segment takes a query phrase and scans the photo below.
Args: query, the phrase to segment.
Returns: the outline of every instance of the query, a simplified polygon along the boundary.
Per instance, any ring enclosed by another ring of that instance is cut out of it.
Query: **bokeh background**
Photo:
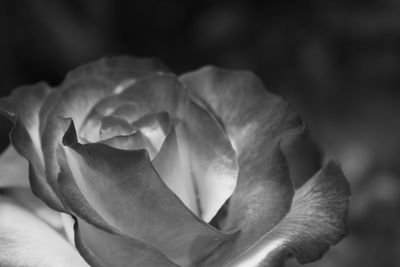
[[[351,209],[349,218],[350,236],[328,251],[322,260],[306,266],[334,267],[374,266],[400,266],[400,143],[398,139],[400,135],[400,82],[400,0],[362,0],[249,1],[157,1],[57,0],[41,1],[0,1],[0,95],[5,96],[15,87],[44,80],[56,85],[60,83],[68,71],[86,62],[103,57],[123,54],[159,57],[178,74],[208,64],[237,69],[250,69],[262,78],[268,89],[287,98],[307,122],[309,136],[290,141],[298,149],[288,154],[309,155],[319,164],[330,158],[339,158],[352,187]],[[0,124],[0,150],[7,146],[7,134],[11,125],[2,118]],[[296,180],[299,185],[312,174],[313,168],[300,165]],[[286,266],[298,266],[295,260],[289,260]]]

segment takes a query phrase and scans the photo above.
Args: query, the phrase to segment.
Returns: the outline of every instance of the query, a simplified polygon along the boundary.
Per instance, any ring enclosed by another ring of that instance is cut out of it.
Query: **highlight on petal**
[[[122,135],[129,135],[133,133],[135,128],[131,126],[128,122],[123,119],[116,117],[111,116],[107,116],[102,118],[101,122],[100,133],[99,135],[101,139],[111,138],[112,137]]]
[[[199,214],[199,206],[190,170],[184,166],[182,166],[182,160],[181,158],[185,156],[179,149],[177,138],[174,126],[170,122],[169,128],[167,131],[167,135],[157,155],[152,161],[153,166],[163,181],[179,198],[194,214]]]
[[[175,119],[174,124],[176,131],[179,149],[181,154],[182,166],[188,166],[192,175],[193,185],[197,194],[201,211],[199,215],[204,221],[210,221],[226,201],[231,195],[235,187],[237,178],[238,168],[235,152],[221,125],[205,110],[191,100],[187,92],[173,75],[160,74],[139,79],[122,93],[121,97],[128,98],[135,102],[146,103],[153,113],[165,111],[170,114],[171,117]]]
[[[284,173],[288,172],[285,160],[280,156],[276,156],[276,162],[271,155],[271,151],[278,151],[274,147],[284,135],[298,133],[302,131],[304,127],[301,121],[290,106],[281,98],[267,92],[261,81],[253,73],[241,71],[230,71],[213,67],[206,67],[184,75],[179,78],[194,98],[202,106],[210,110],[215,117],[221,122],[236,152],[239,166],[238,181],[227,208],[226,226],[246,225],[245,221],[252,221],[246,216],[250,211],[261,217],[266,213],[257,213],[257,208],[266,206],[272,209],[266,214],[271,214],[272,218],[265,218],[264,223],[270,228],[280,221],[289,209],[293,190],[288,173],[282,178],[276,178],[277,173],[273,173],[269,166],[277,165],[277,169],[285,169]],[[282,193],[282,196],[270,200],[277,205],[267,204],[260,204],[261,199],[254,202],[250,196],[257,196],[257,190],[271,196]],[[274,186],[269,187],[257,185],[270,183],[274,185],[281,183],[285,189],[276,190]],[[274,209],[280,210],[277,213]]]
[[[145,150],[125,151],[109,147],[103,144],[90,144],[82,145],[77,143],[75,130],[72,122],[63,139],[65,155],[65,159],[60,159],[61,171],[59,178],[59,188],[64,200],[74,213],[89,223],[105,229],[110,233],[115,233],[115,229],[124,234],[131,239],[148,244],[165,254],[168,258],[180,265],[187,265],[208,255],[220,244],[228,239],[233,237],[233,233],[223,234],[199,219],[185,207],[183,203],[167,188],[155,171]]]
[[[350,188],[348,183],[338,164],[331,161],[321,170],[298,190],[294,196],[292,208],[285,218],[272,230],[264,236],[254,245],[229,263],[228,266],[257,266],[274,262],[278,262],[288,253],[294,255],[298,260],[302,264],[318,260],[328,249],[330,245],[334,245],[347,235],[347,228],[346,221],[349,205]],[[255,262],[255,265],[248,265]]]
[[[67,242],[56,232],[52,228],[42,221],[4,195],[0,195],[0,266],[41,266],[45,267],[80,266],[88,266],[73,247]]]
[[[184,122],[182,126],[177,128],[180,142],[180,149],[189,161],[183,164],[190,166],[194,179],[194,183],[199,201],[200,209],[200,216],[207,222],[211,221],[218,211],[235,190],[237,183],[239,168],[235,152],[223,129],[211,115],[205,110],[192,101],[188,101],[187,106],[180,111],[182,119]]]
[[[28,161],[17,153],[11,144],[0,156],[0,169],[2,174],[0,178],[0,188],[9,187],[29,187]]]
[[[230,200],[227,210],[227,217],[220,224],[221,230],[228,230],[234,228],[239,228],[240,232],[237,238],[231,242],[226,243],[215,251],[213,255],[204,262],[201,266],[213,267],[222,266],[244,251],[248,249],[264,235],[276,226],[289,211],[294,193],[294,187],[289,175],[289,170],[284,156],[280,148],[280,142],[274,144],[271,148],[263,152],[264,165],[262,169],[247,169],[243,170],[250,175],[238,185]],[[253,161],[244,162],[243,168],[249,168],[253,167]],[[255,154],[254,160],[257,159]]]
[[[143,135],[141,131],[137,131],[129,135],[121,135],[112,137],[108,139],[103,140],[98,143],[101,143],[106,144],[112,147],[124,150],[133,150],[146,149],[150,156],[150,158],[154,158],[157,153],[156,149],[153,146],[146,136]]]
[[[133,122],[132,125],[134,128],[140,130],[148,139],[157,152],[159,151],[171,126],[171,120],[169,114],[165,112],[160,112],[158,113],[150,113]]]

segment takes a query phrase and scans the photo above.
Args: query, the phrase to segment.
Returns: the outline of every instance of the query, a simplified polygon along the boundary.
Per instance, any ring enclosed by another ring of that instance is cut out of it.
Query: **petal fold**
[[[52,95],[51,103],[47,102],[46,111],[47,116],[42,131],[41,139],[42,143],[47,181],[53,190],[57,190],[57,177],[59,169],[56,150],[61,141],[64,134],[63,124],[60,124],[59,118],[73,118],[78,130],[83,126],[87,116],[93,108],[102,100],[116,93],[116,91],[122,90],[132,82],[132,80],[155,73],[168,71],[163,65],[154,59],[123,57],[115,57],[117,58],[104,59],[84,65],[70,72],[62,83],[57,89],[57,94]]]
[[[255,261],[258,264],[265,264],[279,261],[283,257],[289,253],[295,256],[299,262],[303,264],[317,260],[328,250],[330,245],[335,245],[348,234],[346,219],[348,214],[350,190],[349,185],[339,165],[334,162],[330,162],[296,192],[291,210],[283,220],[272,230],[263,237],[252,247],[232,261],[228,266],[259,266],[248,264]]]
[[[0,100],[0,112],[13,122],[14,126],[10,134],[11,143],[15,148],[18,153],[28,160],[29,164],[29,179],[31,187],[34,193],[43,200],[51,207],[57,210],[64,210],[63,206],[57,196],[53,189],[47,182],[46,178],[44,162],[44,156],[42,150],[40,134],[41,118],[41,111],[47,96],[52,92],[46,83],[39,83],[35,85],[20,87],[12,92],[11,95]]]
[[[276,226],[289,211],[294,193],[294,186],[289,176],[289,168],[280,148],[279,142],[263,153],[264,162],[263,169],[246,169],[250,176],[248,179],[238,185],[228,204],[228,213],[226,219],[219,224],[223,230],[227,230],[238,227],[241,231],[235,240],[226,243],[215,251],[213,255],[200,266],[222,266],[240,254],[247,250],[263,236]],[[243,167],[252,166],[252,162],[247,162]]]
[[[265,217],[263,223],[267,226],[262,230],[269,230],[285,216],[290,206],[293,189],[287,170],[287,165],[280,152],[278,147],[273,148],[285,134],[295,134],[301,132],[304,127],[301,121],[290,106],[281,98],[267,92],[261,81],[252,72],[238,71],[230,71],[209,66],[184,75],[179,78],[197,102],[206,109],[210,110],[219,121],[223,122],[223,126],[237,154],[239,169],[237,185],[227,209],[228,216],[226,226],[238,225],[242,227],[252,220],[246,215],[253,212],[262,218],[264,213],[272,217]],[[263,192],[264,196],[277,196],[269,202],[262,201],[265,197],[261,197],[253,203],[247,196],[254,196],[258,198],[256,191]],[[258,214],[256,206],[262,206],[263,213]],[[281,185],[279,191],[271,185]],[[274,168],[281,171],[274,174]],[[272,167],[275,163],[278,167]]]
[[[238,169],[235,152],[221,125],[216,121],[214,117],[196,103],[191,100],[187,92],[182,86],[175,76],[171,75],[164,74],[151,76],[138,80],[124,91],[120,96],[131,99],[138,103],[145,103],[155,113],[163,111],[169,113],[170,116],[175,119],[174,124],[176,131],[179,148],[182,155],[182,166],[189,166],[192,173],[193,183],[195,187],[201,208],[201,212],[200,216],[206,221],[210,221],[229,197],[231,196],[236,184]]]
[[[182,165],[181,157],[184,155],[179,150],[177,138],[174,126],[171,124],[167,131],[167,135],[157,155],[152,161],[153,166],[163,181],[194,214],[199,214],[199,207],[193,182],[190,170]]]
[[[220,244],[233,236],[233,234],[223,234],[197,218],[184,205],[165,185],[155,171],[145,150],[127,151],[117,149],[101,144],[90,144],[82,145],[77,142],[74,127],[72,122],[64,137],[63,141],[67,160],[60,160],[62,170],[59,182],[61,191],[72,187],[73,195],[65,193],[65,200],[73,211],[84,215],[84,219],[91,223],[109,229],[114,228],[130,238],[150,245],[161,251],[171,260],[181,265],[187,265],[204,257],[211,252]],[[87,215],[94,211],[98,213],[88,216]],[[93,217],[102,219],[94,222]],[[87,211],[79,212],[83,208]]]

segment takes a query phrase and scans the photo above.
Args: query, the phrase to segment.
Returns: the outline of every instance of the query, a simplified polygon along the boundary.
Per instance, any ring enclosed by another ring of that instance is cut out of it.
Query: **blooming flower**
[[[158,266],[278,266],[290,255],[294,255],[301,263],[317,260],[331,245],[340,241],[346,234],[346,224],[349,190],[347,182],[338,164],[331,161],[296,192],[289,176],[289,168],[279,146],[284,135],[302,132],[303,125],[289,105],[280,98],[267,92],[258,78],[248,72],[232,71],[208,67],[177,77],[156,60],[123,57],[102,60],[81,67],[69,74],[60,86],[53,88],[44,83],[18,88],[9,96],[0,101],[0,109],[15,125],[10,135],[12,144],[2,157],[0,163],[3,172],[0,187],[25,186],[27,177],[24,157],[29,163],[29,184],[33,193],[56,212],[52,212],[38,204],[24,200],[20,194],[5,190],[0,196],[0,263],[6,265],[77,266]],[[66,235],[61,234],[53,229],[65,229]],[[67,219],[73,218],[73,230]]]

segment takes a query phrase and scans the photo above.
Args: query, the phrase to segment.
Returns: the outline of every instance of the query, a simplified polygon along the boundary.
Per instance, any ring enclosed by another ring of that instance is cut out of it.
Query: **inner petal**
[[[128,122],[123,119],[117,117],[111,116],[106,116],[108,117],[104,117],[101,121],[101,126],[99,131],[100,139],[102,140],[113,137],[114,136],[125,135],[129,135],[133,133],[134,129]]]
[[[158,113],[151,113],[144,116],[132,123],[132,127],[139,130],[150,140],[151,144],[155,147],[156,151],[159,151],[162,145],[171,126],[171,122],[168,113],[164,112]]]
[[[155,148],[147,137],[143,135],[141,131],[137,131],[129,135],[121,135],[112,137],[108,139],[103,140],[100,142],[108,145],[112,147],[124,150],[133,150],[146,149],[149,154],[150,158],[151,159],[152,159],[156,156],[157,152],[156,148]]]
[[[103,119],[101,142],[112,147],[124,150],[136,150],[143,149],[147,150],[154,167],[163,181],[193,213],[199,216],[201,215],[201,209],[197,199],[196,188],[187,158],[186,150],[179,148],[174,125],[168,113],[164,112],[146,114],[130,124],[120,118],[110,116]],[[124,135],[123,129],[129,132],[134,131],[133,133]]]
[[[175,76],[169,75],[153,75],[139,80],[127,88],[120,96],[135,101],[139,99],[146,104],[154,112],[166,111],[175,119],[176,131],[180,155],[182,155],[182,164],[183,168],[187,168],[192,178],[194,187],[201,211],[199,216],[206,221],[210,221],[234,191],[238,174],[238,165],[236,155],[228,138],[223,129],[211,114],[193,102],[187,92],[178,81]]]
[[[181,266],[187,266],[202,259],[214,250],[218,246],[229,238],[233,238],[234,233],[223,234],[197,218],[185,208],[182,204],[161,181],[158,174],[154,169],[144,150],[126,151],[99,144],[92,144],[82,145],[77,142],[73,124],[71,124],[64,136],[63,140],[65,156],[59,158],[61,169],[58,181],[63,192],[63,198],[74,211],[81,210],[83,205],[86,212],[96,211],[94,217],[101,216],[108,225],[106,229],[125,233],[127,237],[138,240],[154,247],[163,252],[169,258]],[[91,223],[93,216],[88,216],[87,220]],[[83,196],[86,201],[82,201]]]
[[[85,118],[84,121],[79,129],[79,137],[83,139],[87,140],[91,142],[95,142],[99,140],[99,131],[102,124],[103,117],[107,117],[113,115],[111,114],[120,107],[128,103],[127,100],[118,96],[111,96],[99,101],[91,110]]]
[[[169,189],[173,191],[185,205],[188,208],[195,214],[200,216],[201,210],[197,200],[197,196],[193,179],[189,166],[185,160],[183,159],[188,158],[181,152],[185,152],[179,149],[176,133],[174,127],[172,124],[168,133],[156,157],[152,160],[152,164],[162,180],[167,185]]]

